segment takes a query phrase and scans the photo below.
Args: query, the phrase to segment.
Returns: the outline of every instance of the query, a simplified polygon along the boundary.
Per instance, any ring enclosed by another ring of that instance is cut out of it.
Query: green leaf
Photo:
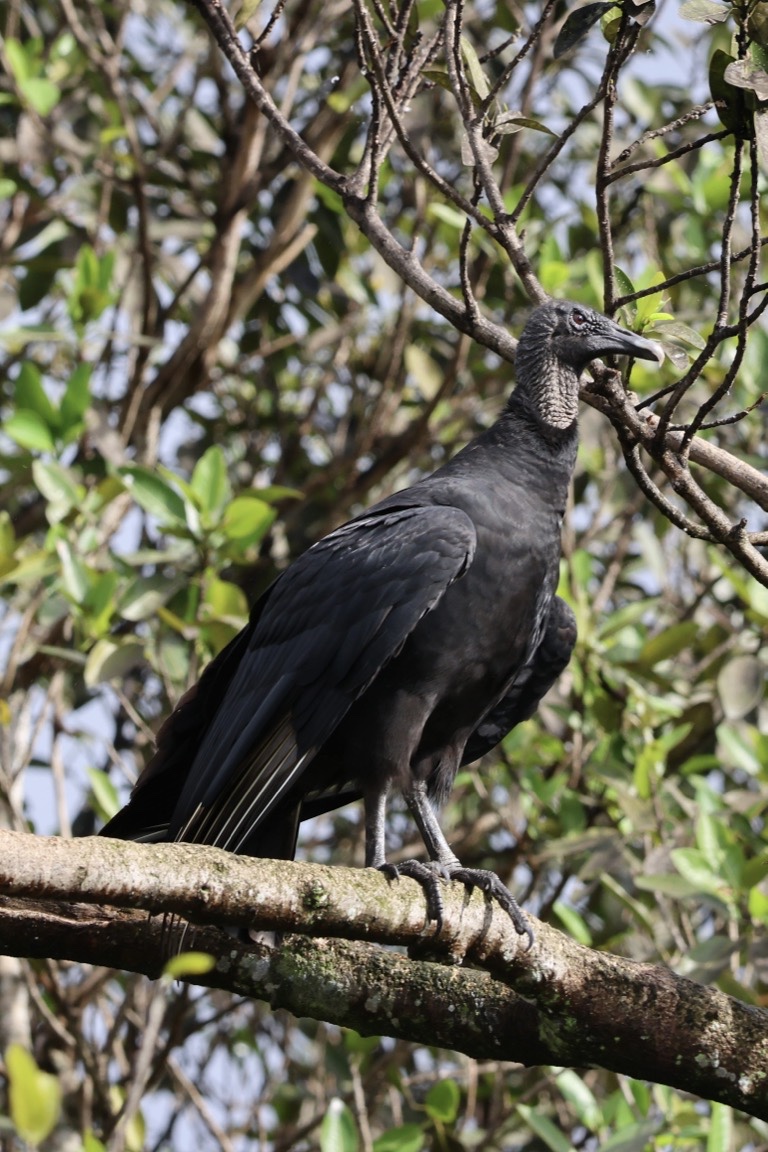
[[[654,1116],[654,1118],[633,1123],[627,1123],[606,1140],[599,1145],[599,1152],[642,1152],[652,1146],[651,1142],[663,1123],[662,1118]]]
[[[261,0],[243,0],[236,17],[235,26],[238,31],[244,27],[257,12],[261,4]]]
[[[5,574],[12,583],[18,586],[28,586],[39,585],[41,581],[56,573],[57,567],[54,557],[48,549],[41,549],[30,553],[16,560],[12,567],[8,569]]]
[[[483,101],[489,95],[490,87],[476,51],[467,38],[463,34],[460,39],[461,51],[469,76],[469,82],[478,103]]]
[[[300,490],[284,485],[270,485],[254,491],[253,496],[270,503],[281,501],[285,499],[303,499],[304,494]]]
[[[436,1082],[429,1090],[425,1099],[425,1108],[431,1119],[446,1124],[453,1124],[457,1117],[461,1099],[461,1094],[459,1086],[454,1080],[447,1079]]]
[[[28,361],[22,365],[14,386],[14,397],[17,408],[32,410],[39,415],[52,431],[58,427],[59,420],[58,413],[49,398],[45,390],[40,372],[36,365]]]
[[[416,383],[420,393],[428,400],[432,400],[438,392],[444,381],[444,374],[440,366],[424,348],[416,344],[408,344],[404,350],[404,360],[407,371]]]
[[[698,633],[698,625],[693,621],[685,621],[671,626],[656,636],[652,637],[643,644],[638,657],[638,663],[649,668],[653,668],[659,663],[686,650],[691,645]]]
[[[638,328],[642,331],[650,320],[657,315],[663,299],[663,292],[655,292],[641,297],[635,301],[636,309],[635,323]],[[641,289],[647,289],[663,282],[664,276],[660,269],[653,271],[646,271],[636,282],[636,288]]]
[[[15,554],[16,548],[16,540],[14,526],[9,512],[4,509],[0,511],[0,557],[11,557]]]
[[[573,908],[558,899],[553,906],[553,910],[560,920],[567,933],[579,942],[588,947],[592,945],[592,936],[582,916]]]
[[[224,454],[219,446],[214,445],[206,451],[196,464],[192,474],[190,486],[202,512],[214,516],[220,513],[231,497],[231,493]]]
[[[631,280],[624,270],[615,264],[614,269],[614,274],[618,288],[623,296],[630,296],[634,294],[635,288]],[[634,307],[634,301],[629,306]]]
[[[61,565],[61,581],[64,592],[75,604],[82,605],[86,598],[91,587],[91,578],[88,570],[67,540],[59,539],[56,543],[56,549]]]
[[[733,1145],[734,1128],[733,1121],[733,1111],[729,1106],[713,1101],[710,1106],[710,1120],[706,1146],[706,1152],[731,1152]]]
[[[354,1029],[344,1029],[344,1044],[348,1051],[360,1056],[365,1056],[375,1051],[380,1043],[380,1037],[376,1035],[368,1036],[363,1036]]]
[[[734,62],[734,57],[718,47],[712,55],[709,70],[709,85],[712,98],[715,102],[717,115],[726,129],[732,132],[747,132],[748,128],[745,115],[745,100],[740,89],[727,82],[725,73],[729,65]]]
[[[141,1111],[137,1111],[131,1118],[126,1126],[124,1146],[126,1152],[145,1152],[146,1125]],[[119,1114],[125,1102],[126,1096],[125,1090],[114,1083],[110,1086],[108,1096],[114,1115]]]
[[[132,622],[137,622],[156,615],[161,606],[165,605],[168,601],[183,584],[183,577],[171,581],[165,574],[146,577],[138,577],[129,584],[118,601],[117,610],[122,617]]]
[[[178,954],[167,961],[163,968],[163,976],[169,979],[176,979],[205,974],[213,970],[217,962],[215,956],[199,951],[189,951]]]
[[[16,409],[3,424],[3,431],[21,447],[31,451],[49,452],[54,449],[54,441],[48,425],[37,412],[26,409]]]
[[[85,244],[80,247],[75,266],[74,282],[67,302],[68,310],[75,324],[82,325],[98,318],[115,298],[111,286],[115,260],[115,252],[110,250],[99,257],[91,245]]]
[[[756,887],[749,892],[747,904],[750,916],[753,920],[764,923],[768,923],[768,894]]]
[[[54,461],[35,460],[32,465],[32,472],[35,485],[52,508],[48,510],[49,523],[58,523],[73,509],[80,505],[85,495],[85,488],[78,481],[71,471]]]
[[[757,856],[745,863],[742,871],[741,884],[744,889],[752,888],[761,882],[768,874],[768,848]]]
[[[720,3],[715,0],[686,0],[686,3],[682,4],[679,10],[679,14],[682,18],[692,21],[706,23],[711,25],[725,21],[731,10],[730,6]]]
[[[718,742],[721,748],[722,757],[733,766],[739,768],[758,779],[760,779],[763,768],[758,750],[748,738],[747,731],[742,731],[739,726],[723,723],[718,726],[717,733]]]
[[[92,365],[83,363],[74,370],[67,384],[60,408],[62,428],[67,429],[81,423],[90,403],[90,381],[92,370]]]
[[[96,287],[98,283],[98,258],[92,246],[84,243],[80,248],[77,255],[75,267],[76,281],[79,290]]]
[[[407,1124],[387,1130],[373,1141],[373,1152],[421,1152],[425,1142],[425,1133],[419,1125],[413,1124]]]
[[[682,899],[701,892],[700,886],[686,879],[682,876],[666,873],[655,873],[645,875],[635,876],[634,880],[636,887],[642,890],[669,896],[676,899]]]
[[[560,1129],[556,1127],[551,1120],[531,1106],[518,1103],[516,1110],[521,1117],[528,1125],[532,1132],[553,1152],[574,1152],[573,1146]]]
[[[727,82],[739,88],[753,91],[760,101],[768,100],[768,74],[764,69],[745,59],[739,59],[728,65],[724,73],[724,77]]]
[[[5,42],[5,50],[10,70],[19,85],[33,76],[36,70],[36,64],[33,53],[33,42],[29,43],[25,48],[18,39],[8,37]]]
[[[723,886],[721,879],[711,868],[708,858],[698,848],[680,848],[671,850],[670,857],[672,862],[682,877],[695,886],[702,892],[718,895],[721,891]]]
[[[684,959],[684,967],[680,972],[703,983],[711,983],[717,980],[720,976],[729,966],[732,960],[734,952],[738,952],[738,946],[726,937],[722,936],[716,936],[695,946],[688,951]]]
[[[449,205],[436,202],[428,204],[427,211],[427,215],[436,218],[442,222],[459,231],[463,229],[466,222],[466,216],[455,208]]]
[[[559,59],[579,42],[603,16],[615,6],[612,2],[599,2],[585,5],[569,13],[555,41],[553,53],[555,59]]]
[[[89,1128],[84,1134],[83,1139],[83,1152],[106,1152],[106,1147],[94,1134]]]
[[[61,1085],[56,1077],[39,1069],[32,1055],[19,1044],[11,1044],[6,1051],[5,1060],[9,1084],[10,1115],[17,1132],[26,1143],[36,1146],[48,1137],[56,1126],[61,1110],[62,1094]]]
[[[173,488],[150,469],[138,465],[118,467],[117,472],[125,487],[131,494],[138,505],[155,517],[163,524],[171,526],[186,526],[185,508],[183,499]]]
[[[449,92],[452,92],[452,86],[449,73],[446,68],[440,68],[432,67],[423,70],[422,74],[425,79]]]
[[[127,636],[118,640],[103,638],[98,640],[89,652],[84,669],[84,680],[87,687],[92,688],[98,683],[124,677],[128,671],[145,663],[145,646],[133,637]]]
[[[500,115],[493,123],[493,130],[503,135],[511,134],[526,128],[553,136],[557,135],[549,127],[539,120],[516,113]]]
[[[703,858],[712,869],[721,870],[723,851],[719,834],[722,817],[713,815],[700,808],[695,823],[696,844]]]
[[[622,9],[616,5],[612,5],[611,9],[601,17],[600,25],[604,38],[612,45],[615,40],[621,25],[622,13]]]
[[[733,721],[743,719],[758,708],[765,695],[767,670],[765,666],[756,656],[745,654],[733,658],[724,665],[717,676],[717,688],[726,720]]]
[[[237,497],[226,507],[221,526],[226,536],[242,546],[260,541],[274,522],[276,515],[275,509],[258,497],[245,494]]]
[[[115,786],[107,774],[103,771],[89,767],[87,771],[90,782],[94,805],[98,815],[105,821],[111,819],[121,807],[120,801]]]
[[[556,1075],[557,1085],[563,1096],[572,1106],[582,1124],[591,1131],[596,1132],[604,1123],[602,1111],[595,1097],[582,1076],[570,1069],[565,1069]]]
[[[116,258],[116,253],[114,249],[109,249],[103,253],[98,262],[97,285],[100,290],[104,293],[108,293],[111,288]]]
[[[161,640],[156,653],[156,658],[153,663],[163,676],[178,685],[187,686],[190,669],[190,646],[187,640],[178,635],[169,635]],[[165,619],[165,610],[161,610],[161,617]]]
[[[699,350],[703,350],[706,346],[706,342],[699,332],[684,323],[677,321],[666,321],[653,324],[652,331],[665,340],[674,340],[686,344]]]
[[[101,572],[90,572],[90,587],[83,603],[87,613],[90,633],[94,638],[105,633],[110,626],[116,609],[115,596],[119,578],[117,572],[112,570]]]
[[[47,116],[59,102],[61,98],[61,91],[59,87],[49,80],[41,77],[37,77],[20,83],[20,90],[26,102],[41,116]]]
[[[339,1097],[333,1097],[330,1101],[327,1110],[320,1127],[320,1152],[357,1152],[359,1141],[354,1117],[349,1109]]]
[[[220,579],[214,578],[207,585],[201,613],[206,619],[245,620],[248,615],[248,602],[243,590],[231,582]]]

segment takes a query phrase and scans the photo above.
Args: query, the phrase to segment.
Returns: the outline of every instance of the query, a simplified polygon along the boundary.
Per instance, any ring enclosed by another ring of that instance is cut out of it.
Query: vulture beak
[[[662,345],[621,327],[612,321],[606,321],[605,330],[600,333],[601,347],[600,355],[613,353],[656,362],[659,366],[664,362],[665,355]]]

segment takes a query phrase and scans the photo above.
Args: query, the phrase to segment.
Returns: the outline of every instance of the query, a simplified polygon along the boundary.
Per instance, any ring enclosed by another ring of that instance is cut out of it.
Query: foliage
[[[635,365],[629,399],[598,375],[586,398],[578,472],[565,530],[561,590],[578,614],[579,649],[554,698],[477,771],[463,772],[447,813],[459,857],[511,877],[525,904],[589,945],[663,963],[758,1004],[766,997],[768,738],[765,733],[766,497],[763,397],[768,340],[764,259],[768,26],[762,4],[689,0],[679,14],[651,3],[491,5],[290,1],[240,11],[242,59],[232,74],[199,14],[166,0],[148,6],[40,1],[33,10],[14,1],[4,9],[0,98],[0,345],[2,349],[0,731],[4,817],[10,826],[86,834],[117,807],[148,753],[160,720],[245,620],[249,602],[290,558],[354,510],[432,467],[493,418],[511,384],[512,331],[543,292],[580,299],[665,342],[669,358],[661,376]],[[262,1005],[51,965],[16,970],[15,996],[28,1030],[9,1059],[10,1119],[22,1140],[42,1139],[20,1118],[19,1083],[55,1074],[61,1133],[78,1132],[86,1147],[273,1147],[417,1152],[419,1148],[733,1148],[765,1142],[765,1125],[603,1072],[502,1066],[269,1014]],[[361,861],[360,813],[350,808],[307,827],[301,849],[313,860]],[[395,815],[391,842],[408,852],[410,825]],[[228,34],[196,0],[224,50]],[[148,1021],[156,1021],[157,1050],[143,1048]]]

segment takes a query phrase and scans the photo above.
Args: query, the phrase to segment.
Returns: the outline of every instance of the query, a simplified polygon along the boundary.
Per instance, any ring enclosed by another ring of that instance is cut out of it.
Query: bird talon
[[[438,881],[450,881],[450,875],[447,869],[433,861],[427,862],[416,860],[408,860],[396,865],[388,863],[379,866],[379,870],[390,876],[405,876],[414,880],[422,887],[426,900],[427,920],[436,923],[435,935],[440,935],[444,922],[444,905]]]
[[[479,888],[487,898],[494,900],[510,918],[518,935],[528,937],[526,951],[529,951],[535,940],[535,935],[523,911],[517,901],[495,873],[481,869],[456,868],[451,872],[452,879],[457,880],[470,889]]]

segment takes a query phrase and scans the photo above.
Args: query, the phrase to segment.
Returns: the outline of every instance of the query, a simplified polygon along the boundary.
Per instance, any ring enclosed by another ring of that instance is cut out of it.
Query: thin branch
[[[653,422],[644,421],[631,405],[616,373],[595,369],[596,385],[593,395],[594,406],[601,408],[618,429],[626,444],[640,443],[660,466],[674,489],[700,517],[714,539],[726,547],[745,568],[762,583],[768,586],[768,562],[749,538],[742,523],[733,524],[726,515],[704,492],[692,477],[685,458],[673,447],[675,436],[682,445],[682,433],[661,433],[662,421],[660,417]],[[628,458],[628,465],[632,466],[632,460]]]
[[[606,183],[612,183],[620,179],[635,173],[663,167],[667,164],[703,147],[707,144],[731,135],[728,129],[723,130],[705,135],[694,141],[688,142],[660,157],[655,157],[616,169],[616,160],[612,165],[610,174],[606,178]],[[648,139],[663,134],[659,131],[654,133],[650,133],[642,139]],[[624,156],[628,150],[621,154]]]
[[[546,0],[544,7],[536,22],[533,26],[524,44],[512,60],[507,64],[481,104],[481,111],[484,115],[490,108],[510,79],[514,71],[538,43],[542,35],[542,31],[549,19],[557,0]],[[514,33],[505,42],[492,52],[487,53],[480,58],[481,63],[491,59],[512,43],[518,33]]]
[[[710,101],[702,105],[689,109],[683,114],[674,120],[658,128],[649,130],[622,151],[615,159],[614,166],[624,164],[636,150],[649,141],[662,137],[694,120],[699,119],[714,107],[714,101]],[[724,130],[723,135],[729,134],[728,130]]]
[[[457,299],[428,274],[413,252],[405,249],[378,215],[374,204],[351,192],[349,181],[319,158],[282,115],[251,66],[220,0],[191,0],[204,17],[251,99],[256,103],[298,163],[341,197],[346,211],[382,258],[420,298],[458,329],[510,362],[514,359],[516,341],[501,327],[466,306],[466,299]],[[648,421],[644,423],[624,398],[610,401],[608,411],[660,464],[675,488],[704,520],[707,529],[762,581],[768,583],[768,564],[738,525],[731,525],[724,514],[706,496],[682,466],[673,441],[668,440],[670,422],[670,414],[720,342],[738,332],[736,325],[722,327],[711,333],[706,348],[675,387],[653,437]],[[477,172],[497,218],[489,224],[471,203],[467,214],[487,230],[503,246],[532,300],[546,298],[505,209],[484,146],[481,117],[473,116],[459,43],[461,7],[453,2],[445,15],[446,48],[454,89],[468,123],[468,133]],[[382,88],[388,114],[398,123],[397,95]],[[558,151],[589,109],[584,108],[556,143]],[[741,255],[730,253],[712,266],[729,269]],[[624,60],[636,41],[629,36],[615,57]],[[754,259],[754,242],[743,253]],[[657,292],[664,286],[655,285],[649,290]],[[613,74],[606,68],[605,83]]]
[[[615,305],[618,310],[632,302],[654,294],[663,293],[680,283],[702,276],[708,275],[717,270],[721,265],[720,260],[713,260],[672,276],[663,281],[617,298]],[[753,249],[751,245],[731,255],[731,264],[735,265],[747,257],[751,257]],[[768,236],[760,238],[759,244],[760,248],[768,245]]]

